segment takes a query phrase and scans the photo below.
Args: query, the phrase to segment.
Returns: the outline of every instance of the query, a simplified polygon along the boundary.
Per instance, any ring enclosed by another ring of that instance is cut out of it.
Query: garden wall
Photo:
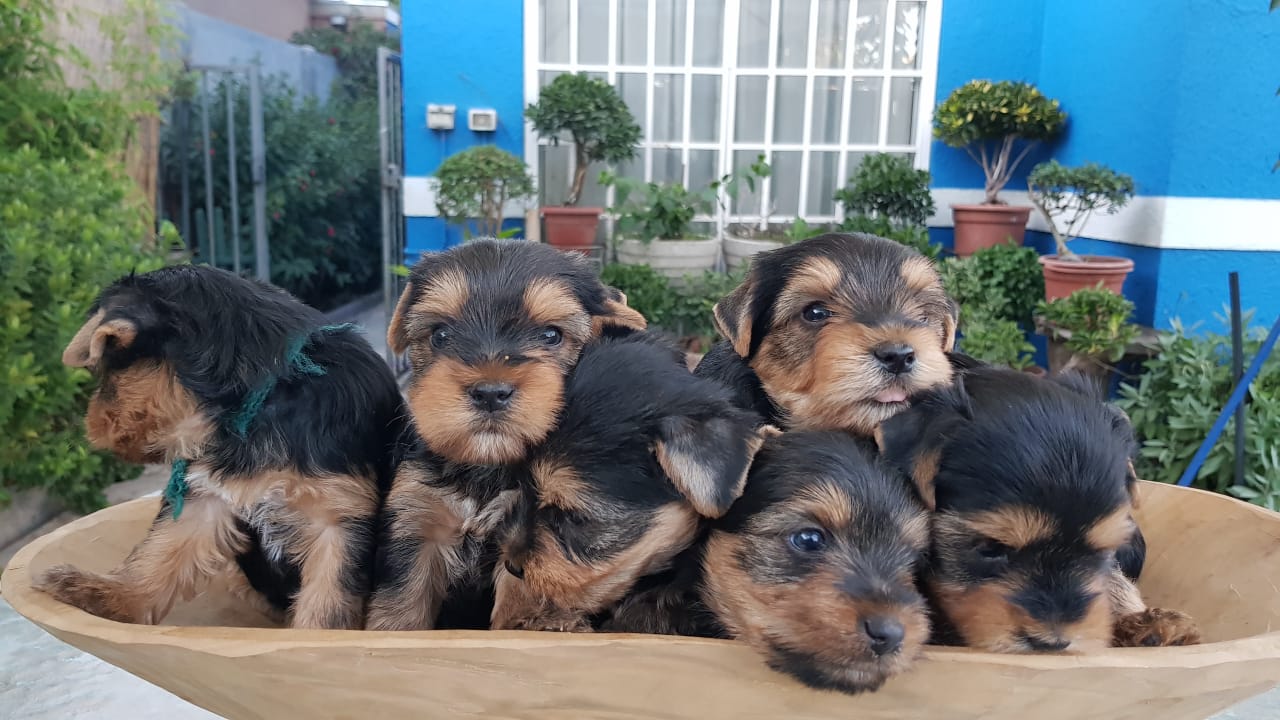
[[[1061,102],[1070,115],[1069,132],[1052,152],[1063,163],[1101,162],[1134,176],[1140,196],[1122,213],[1093,219],[1075,250],[1132,258],[1137,267],[1125,286],[1141,322],[1165,328],[1175,316],[1210,330],[1221,329],[1215,317],[1227,301],[1227,272],[1240,271],[1244,307],[1257,309],[1256,322],[1271,324],[1280,307],[1280,183],[1280,175],[1271,171],[1280,149],[1280,101],[1275,95],[1280,65],[1280,17],[1269,15],[1265,0],[1219,0],[1196,3],[1118,3],[1107,0],[945,0],[936,101],[972,78],[1027,80]],[[981,197],[982,173],[963,152],[935,142],[930,163],[939,210],[931,222],[935,239],[950,243],[951,202],[975,202]],[[1011,202],[1026,204],[1025,174],[1047,151],[1028,160],[1005,194]],[[1033,231],[1027,240],[1044,253],[1052,246],[1046,234]],[[1033,215],[1032,230],[1046,229]]]

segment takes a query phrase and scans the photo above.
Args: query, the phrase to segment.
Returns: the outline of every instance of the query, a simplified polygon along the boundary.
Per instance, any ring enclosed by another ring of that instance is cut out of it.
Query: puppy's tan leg
[[[180,519],[174,520],[169,505],[163,506],[146,537],[130,554],[121,566],[107,574],[87,572],[68,565],[56,566],[45,572],[35,586],[62,601],[104,618],[129,623],[157,624],[164,618],[178,599],[189,599],[200,591],[211,577],[223,571],[249,543],[239,528],[230,506],[221,499],[206,495],[195,494],[187,498]]]
[[[292,627],[319,629],[360,629],[364,623],[365,598],[369,590],[369,565],[372,559],[373,525],[377,507],[376,487],[371,479],[352,476],[336,476],[323,478],[300,478],[290,502],[291,508],[306,520],[300,547],[290,548],[301,564],[301,584],[293,605]]]
[[[495,605],[491,617],[491,629],[501,629],[566,632],[592,632],[590,622],[583,613],[558,607],[548,599],[537,596],[525,581],[512,575],[500,566],[497,571],[495,582]]]
[[[1194,620],[1185,613],[1175,610],[1147,607],[1136,585],[1117,569],[1113,572],[1110,582],[1110,588],[1114,611],[1113,647],[1148,647],[1193,645],[1200,643],[1200,632]]]

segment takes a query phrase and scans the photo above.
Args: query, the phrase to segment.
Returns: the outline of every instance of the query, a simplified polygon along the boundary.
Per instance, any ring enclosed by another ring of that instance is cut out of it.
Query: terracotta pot
[[[983,204],[979,205],[952,205],[955,235],[955,252],[957,256],[966,257],[981,249],[1008,242],[1019,245],[1023,242],[1031,208],[1026,206],[996,205]]]
[[[736,270],[743,266],[751,257],[758,253],[776,249],[785,245],[780,241],[755,239],[740,237],[734,235],[726,234],[723,244],[726,262],[730,271]]]
[[[1077,256],[1080,261],[1065,261],[1055,254],[1039,257],[1045,280],[1045,296],[1048,301],[1067,297],[1077,290],[1096,287],[1101,281],[1105,288],[1120,295],[1126,278],[1134,268],[1134,261],[1124,258],[1088,255]]]
[[[597,231],[602,208],[563,206],[542,208],[547,243],[558,249],[586,254],[596,245]]]
[[[670,279],[681,280],[685,275],[698,274],[714,268],[720,247],[720,241],[716,238],[701,239],[655,239],[648,243],[635,239],[627,239],[618,244],[617,253],[619,262],[626,264],[647,265]]]

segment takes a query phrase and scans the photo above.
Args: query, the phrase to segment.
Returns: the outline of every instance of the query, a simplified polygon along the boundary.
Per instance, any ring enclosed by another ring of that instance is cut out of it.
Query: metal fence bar
[[[248,70],[249,81],[251,160],[254,200],[254,229],[255,275],[259,280],[270,281],[270,262],[266,220],[266,157],[260,75],[259,68],[252,65]]]
[[[181,236],[185,242],[189,243],[192,236],[190,222],[191,215],[190,198],[190,175],[188,150],[190,141],[190,101],[185,99],[179,102],[178,109],[179,141],[177,145],[177,152],[180,164],[180,207],[181,211],[180,226]]]
[[[210,129],[208,101],[208,71],[201,71],[200,96],[202,140],[202,149],[204,172],[205,218],[207,229],[206,235],[207,247],[206,260],[210,265],[217,266],[216,240],[214,220],[214,201],[211,134]]]
[[[1243,375],[1244,367],[1243,330],[1242,313],[1238,272],[1230,272],[1229,277],[1229,290],[1231,314],[1232,352],[1232,378],[1234,383],[1239,383]],[[1246,446],[1245,408],[1243,402],[1237,406],[1235,413],[1234,452],[1234,485],[1239,487],[1244,485],[1244,477]]]
[[[392,222],[392,210],[388,196],[388,171],[390,151],[390,144],[388,120],[388,80],[387,75],[390,52],[388,48],[379,46],[376,59],[379,132],[380,177],[382,190],[381,197],[381,221],[382,227],[381,262],[383,309],[392,307],[394,288],[397,276],[392,272],[392,240],[390,230]],[[395,358],[394,351],[388,346],[386,350],[386,360],[391,364]]]
[[[242,271],[238,198],[238,161],[236,135],[235,106],[236,83],[232,82],[232,75],[224,75],[226,95],[226,127],[228,151],[229,202],[230,210],[229,230],[228,234],[232,244],[233,270],[239,275]]]

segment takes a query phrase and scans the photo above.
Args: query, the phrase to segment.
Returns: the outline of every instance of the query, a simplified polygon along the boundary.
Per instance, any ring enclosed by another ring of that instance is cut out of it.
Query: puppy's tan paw
[[[519,620],[513,624],[513,629],[534,631],[588,633],[594,631],[589,621],[581,614],[566,612],[557,612],[544,614],[530,618]]]
[[[1175,610],[1156,608],[1149,608],[1143,611],[1122,616],[1116,620],[1114,631],[1114,646],[1119,647],[1159,647],[1193,645],[1200,643],[1200,631],[1194,620],[1185,613]]]
[[[131,623],[138,622],[137,614],[119,582],[105,576],[80,570],[70,565],[60,565],[51,568],[41,575],[34,585],[35,589],[45,592],[61,602],[74,606],[99,617],[120,622]]]

